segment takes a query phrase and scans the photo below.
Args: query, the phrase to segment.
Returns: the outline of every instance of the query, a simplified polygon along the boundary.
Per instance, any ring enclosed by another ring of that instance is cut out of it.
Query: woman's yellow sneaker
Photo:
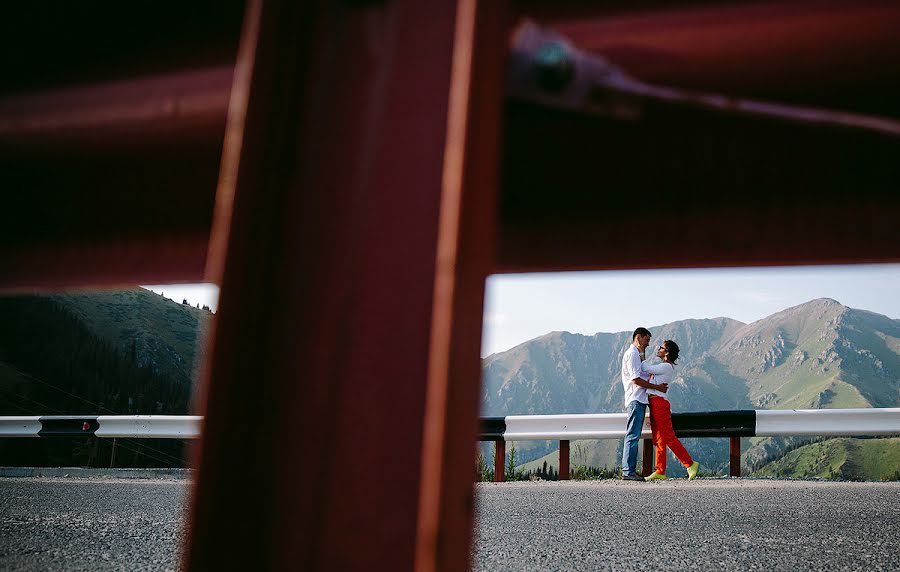
[[[696,478],[699,472],[699,462],[695,461],[691,466],[687,468],[688,480],[692,480]]]
[[[666,480],[666,477],[667,478],[665,474],[661,474],[657,472],[653,472],[652,474],[646,477],[645,476],[645,481],[659,481]]]

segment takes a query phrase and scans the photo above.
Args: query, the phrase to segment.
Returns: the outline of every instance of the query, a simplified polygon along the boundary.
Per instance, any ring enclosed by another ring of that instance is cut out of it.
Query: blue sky
[[[488,280],[485,304],[485,322],[481,356],[505,350],[535,337],[558,330],[587,334],[630,331],[639,326],[650,327],[688,318],[709,318],[726,316],[749,324],[783,309],[822,297],[832,298],[846,306],[873,311],[900,319],[900,264],[874,265],[725,269],[617,271],[541,274],[497,275]]]
[[[847,306],[876,312],[900,319],[900,264],[809,267],[677,270],[654,270],[502,275],[489,277],[486,292],[482,356],[505,350],[535,337],[558,330],[587,334],[633,330],[638,325],[649,327],[687,318],[709,318],[725,316],[749,323],[786,308],[820,297],[830,297]],[[218,287],[207,285],[150,285],[145,287],[179,302],[186,298],[193,305],[217,307]]]

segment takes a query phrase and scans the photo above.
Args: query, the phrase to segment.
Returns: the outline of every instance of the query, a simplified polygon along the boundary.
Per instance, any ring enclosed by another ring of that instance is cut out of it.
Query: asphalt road
[[[900,483],[850,483],[724,479],[703,479],[695,481],[673,480],[662,483],[638,483],[608,480],[590,482],[477,484],[477,515],[473,561],[474,570],[725,570],[900,570]]]
[[[900,483],[833,483],[825,482],[712,479],[694,481],[674,480],[663,483],[633,483],[618,481],[477,484],[477,513],[472,561],[474,570],[766,570],[900,570]],[[125,570],[175,570],[178,566],[185,519],[187,480],[32,478],[0,478],[0,571]]]
[[[174,570],[178,568],[186,511],[188,480],[28,478],[0,478],[0,571],[41,571]]]

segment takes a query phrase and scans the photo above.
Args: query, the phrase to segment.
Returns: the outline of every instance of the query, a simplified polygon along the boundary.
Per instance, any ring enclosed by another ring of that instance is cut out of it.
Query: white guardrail
[[[900,408],[872,408],[864,409],[778,410],[762,410],[730,411],[673,414],[673,423],[677,433],[685,437],[724,436],[879,436],[900,435]],[[548,415],[516,415],[483,419],[482,439],[501,438],[508,441],[533,440],[618,439],[625,436],[626,413],[608,414]],[[651,437],[648,415],[642,430],[642,439]],[[489,429],[487,423],[494,424]]]
[[[900,435],[900,408],[869,408],[864,409],[786,410],[746,410],[676,413],[672,415],[673,426],[678,437],[730,437],[729,456],[730,476],[741,476],[741,438],[779,436],[850,436],[867,437]],[[621,439],[625,435],[626,413],[609,414],[555,415],[531,415],[482,418],[479,440],[495,441],[494,481],[504,481],[503,467],[506,441],[529,440],[559,440],[559,479],[567,479],[569,475],[569,442],[578,439]],[[645,417],[641,437],[645,439],[643,467],[652,466],[649,418]]]
[[[756,410],[756,436],[881,436],[900,435],[900,408],[874,408],[870,409],[832,409],[810,410]]]
[[[685,437],[738,435],[743,436],[879,436],[900,435],[900,408],[870,408],[866,409],[763,410],[728,411],[672,414],[676,430]],[[105,438],[159,438],[192,439],[200,437],[202,416],[135,415],[126,416],[0,416],[0,437],[40,437],[90,435]],[[482,423],[494,423],[493,432],[482,434],[482,438],[501,438],[508,441],[536,440],[617,439],[624,437],[626,415],[622,413],[605,414],[535,415],[516,415],[482,419]],[[645,418],[642,435],[645,439],[650,437],[649,418]]]
[[[676,413],[672,415],[674,429],[680,437],[730,437],[729,463],[731,476],[741,476],[741,437],[761,436],[881,436],[900,435],[900,408],[871,408],[866,409],[786,410],[748,410]],[[0,417],[0,437],[51,437],[94,436],[104,438],[149,438],[194,439],[200,437],[203,418],[199,416],[136,415],[132,416],[26,416]],[[505,442],[520,440],[560,440],[559,479],[569,479],[569,442],[578,439],[619,439],[624,437],[626,417],[624,413],[606,414],[546,415],[521,415],[482,418],[479,439],[496,441],[494,481],[504,481]],[[642,435],[645,440],[643,467],[652,465],[649,421],[645,418]]]
[[[198,416],[135,415],[133,416],[22,416],[0,417],[0,437],[27,437],[92,436],[104,438],[150,438],[195,439],[200,437],[203,417]]]

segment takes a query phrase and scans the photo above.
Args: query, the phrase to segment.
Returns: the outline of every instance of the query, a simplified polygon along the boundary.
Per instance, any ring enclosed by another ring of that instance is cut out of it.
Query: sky
[[[219,291],[218,285],[210,284],[165,284],[161,285],[142,285],[142,287],[162,295],[179,303],[186,299],[190,305],[195,306],[199,303],[200,307],[209,306],[212,311],[216,313]]]
[[[900,264],[765,268],[618,271],[499,275],[488,278],[486,290],[482,356],[509,349],[519,344],[552,331],[565,331],[590,335],[600,332],[632,331],[637,326],[652,327],[683,319],[726,317],[749,323],[790,307],[821,297],[832,298],[846,306],[873,311],[895,319],[900,318]],[[185,298],[192,305],[208,305],[215,312],[217,308],[218,288],[212,284],[144,285],[180,303]]]
[[[552,331],[564,331],[592,335],[598,332],[633,331],[638,325],[650,328],[682,319],[728,317],[748,324],[782,310],[818,298],[831,298],[846,306],[873,311],[895,319],[900,318],[900,264],[884,265],[824,266],[766,268],[617,271],[541,274],[498,275],[489,278],[486,290],[482,356],[509,349],[521,343]]]

